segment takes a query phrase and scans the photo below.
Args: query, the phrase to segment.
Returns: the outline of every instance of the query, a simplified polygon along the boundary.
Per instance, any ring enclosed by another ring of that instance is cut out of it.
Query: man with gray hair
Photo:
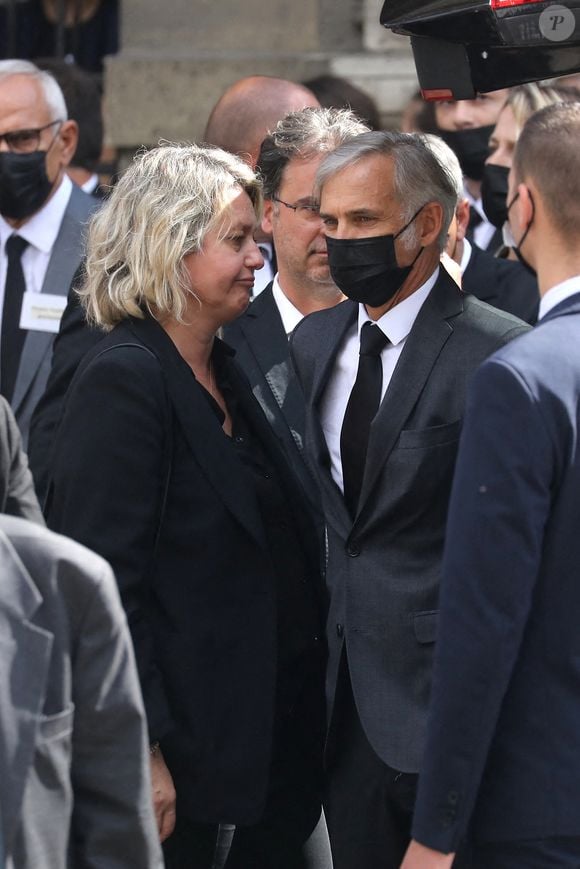
[[[303,457],[304,420],[304,401],[290,365],[288,337],[304,315],[333,306],[345,298],[330,276],[324,231],[313,189],[316,172],[325,156],[341,144],[368,129],[351,111],[336,109],[306,108],[289,114],[281,120],[262,144],[257,166],[263,181],[265,202],[262,226],[265,233],[272,236],[277,255],[277,271],[272,282],[253,302],[243,316],[225,328],[225,338],[236,350],[237,356],[268,419],[285,447],[288,456],[303,485],[316,515],[321,511],[315,483]]]
[[[46,385],[50,366],[53,338],[57,331],[71,281],[82,256],[84,223],[97,202],[72,184],[65,171],[75,152],[78,136],[77,123],[68,119],[63,94],[52,76],[26,61],[0,60],[0,390],[11,404],[26,444],[31,414]]]
[[[330,273],[350,301],[310,316],[299,324],[291,340],[292,357],[307,401],[306,445],[318,476],[328,531],[329,655],[327,686],[329,726],[327,812],[335,869],[397,869],[408,844],[416,784],[424,738],[437,619],[438,583],[447,507],[468,381],[475,368],[493,351],[528,328],[517,319],[463,294],[439,263],[457,200],[456,190],[434,154],[417,135],[377,132],[364,134],[338,148],[324,160],[317,174],[321,216],[326,230]]]

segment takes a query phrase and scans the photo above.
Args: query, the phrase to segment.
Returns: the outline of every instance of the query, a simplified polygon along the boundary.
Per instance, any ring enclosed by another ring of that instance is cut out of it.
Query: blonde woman
[[[511,167],[516,143],[527,120],[533,113],[546,106],[563,101],[569,96],[556,87],[533,82],[509,89],[506,101],[500,113],[489,142],[489,155],[486,161],[482,185],[482,203],[487,217],[498,229],[502,228],[507,218],[507,204],[508,174]]]
[[[49,526],[83,542],[110,560],[116,574],[132,633],[150,727],[154,803],[168,869],[210,869],[225,837],[236,827],[225,866],[239,869],[327,867],[327,841],[313,858],[304,844],[320,818],[320,764],[323,727],[322,601],[317,543],[300,492],[268,424],[218,330],[246,310],[261,255],[253,238],[261,208],[261,189],[252,171],[237,158],[213,147],[165,145],[137,157],[93,221],[89,233],[86,283],[80,293],[90,321],[110,332],[86,356],[71,384],[56,444],[47,504]]]

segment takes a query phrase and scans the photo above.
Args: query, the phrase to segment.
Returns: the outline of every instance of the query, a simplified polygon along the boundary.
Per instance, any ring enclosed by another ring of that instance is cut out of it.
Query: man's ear
[[[261,224],[261,228],[264,234],[268,236],[272,236],[273,228],[272,218],[274,206],[273,200],[269,199],[264,200],[263,214]]]
[[[457,241],[459,242],[465,239],[466,234],[469,223],[470,211],[470,205],[468,199],[462,199],[458,204],[456,208],[457,228]]]
[[[521,225],[526,226],[533,221],[534,213],[534,202],[529,187],[523,183],[519,183],[517,189],[519,196],[514,206],[519,206],[519,213]]]
[[[62,123],[59,132],[61,160],[61,164],[64,168],[71,163],[77,148],[78,142],[78,126],[76,122],[72,120],[67,120]]]
[[[443,210],[441,206],[438,202],[427,202],[417,217],[419,238],[423,246],[428,246],[436,242],[441,232],[443,224]]]

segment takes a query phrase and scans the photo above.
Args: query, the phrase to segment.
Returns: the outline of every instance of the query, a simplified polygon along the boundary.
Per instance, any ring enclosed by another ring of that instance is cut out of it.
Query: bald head
[[[319,108],[319,103],[313,93],[302,85],[282,79],[264,76],[251,76],[239,80],[227,89],[212,110],[204,135],[204,141],[239,155],[255,166],[262,141],[281,119],[289,113],[310,106]]]

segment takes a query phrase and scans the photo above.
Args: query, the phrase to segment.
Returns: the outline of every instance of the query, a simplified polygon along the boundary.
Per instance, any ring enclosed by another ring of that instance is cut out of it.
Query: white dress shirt
[[[92,195],[99,185],[100,181],[99,177],[97,173],[93,173],[89,179],[81,185],[81,189],[87,194]]]
[[[278,273],[273,278],[273,296],[279,312],[287,338],[292,332],[303,318],[304,315],[297,309],[284,293],[280,286],[278,278]]]
[[[355,382],[358,369],[361,330],[364,323],[370,320],[364,305],[359,304],[358,321],[349,329],[337,354],[333,370],[325,390],[321,403],[320,417],[330,456],[332,477],[342,491],[344,491],[342,465],[340,447],[340,435],[348,401]],[[383,399],[408,336],[419,312],[435,283],[439,274],[438,267],[428,280],[412,294],[383,315],[376,323],[390,341],[381,353],[383,373],[381,402]]]
[[[465,186],[464,195],[468,200],[471,208],[475,210],[482,219],[482,222],[474,229],[473,236],[474,243],[486,251],[496,231],[496,227],[488,221],[484,211],[481,198],[475,200]]]
[[[273,252],[273,247],[272,243],[259,241],[258,245],[263,256],[264,263],[261,268],[254,271],[254,285],[252,291],[252,298],[254,298],[262,292],[268,285],[272,281],[274,276],[272,264]]]
[[[7,239],[13,234],[17,234],[30,243],[24,251],[21,259],[27,292],[40,293],[47,270],[53,246],[60,230],[63,218],[68,205],[73,187],[72,180],[65,174],[58,188],[43,207],[20,227],[17,231],[0,216],[0,326],[3,311],[7,266],[7,258],[5,248]]]
[[[580,293],[580,275],[576,275],[554,286],[544,294],[540,301],[538,318],[538,322],[552,309],[561,302],[573,295]]]

